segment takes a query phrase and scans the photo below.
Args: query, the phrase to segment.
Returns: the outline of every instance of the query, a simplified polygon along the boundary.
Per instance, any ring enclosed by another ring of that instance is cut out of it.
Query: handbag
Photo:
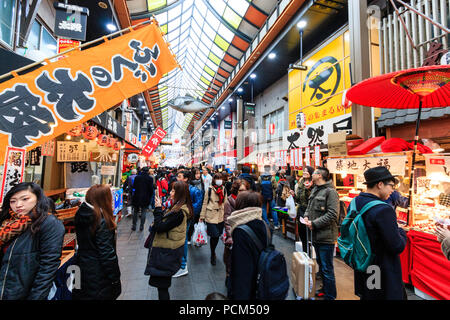
[[[144,244],[144,247],[148,249],[150,249],[152,245],[155,234],[153,231],[153,230],[152,226],[150,226],[149,231],[150,231],[148,236]]]

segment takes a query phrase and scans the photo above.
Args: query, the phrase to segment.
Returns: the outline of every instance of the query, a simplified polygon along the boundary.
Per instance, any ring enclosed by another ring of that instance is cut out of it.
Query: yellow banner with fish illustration
[[[344,109],[343,92],[351,87],[350,74],[350,52],[349,33],[346,31],[330,41],[320,48],[312,55],[304,60],[303,64],[309,68],[305,71],[297,70],[290,70],[289,75],[289,130],[297,128],[297,113],[304,112],[306,119],[306,125],[308,125],[339,116],[345,114],[351,113],[351,108]]]

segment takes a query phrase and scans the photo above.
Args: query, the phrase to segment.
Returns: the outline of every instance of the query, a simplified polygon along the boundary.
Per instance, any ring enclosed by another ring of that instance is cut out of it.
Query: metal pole
[[[303,38],[303,29],[300,29],[300,65],[303,65],[303,53],[302,44],[303,40],[302,42]]]
[[[414,141],[414,149],[412,157],[411,169],[410,176],[409,199],[409,203],[410,203],[408,211],[407,222],[408,226],[409,225],[411,220],[412,206],[411,207],[412,201],[411,203],[412,197],[414,172],[415,164],[415,160],[417,148],[417,145],[419,137],[419,132],[420,120],[422,108],[422,100],[420,100],[419,105],[418,116],[416,122],[416,127]]]

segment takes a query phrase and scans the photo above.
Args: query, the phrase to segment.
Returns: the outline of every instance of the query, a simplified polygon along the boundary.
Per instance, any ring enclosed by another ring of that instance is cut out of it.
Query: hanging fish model
[[[190,96],[180,96],[176,98],[169,101],[168,104],[169,106],[178,111],[185,113],[194,113],[203,111],[211,107],[207,104],[201,101]]]

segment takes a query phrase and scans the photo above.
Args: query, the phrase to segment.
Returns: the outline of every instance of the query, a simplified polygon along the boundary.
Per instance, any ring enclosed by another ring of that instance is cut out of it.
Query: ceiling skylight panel
[[[238,14],[242,17],[245,16],[245,12],[246,13],[249,6],[249,2],[245,0],[230,0],[232,1],[228,1],[228,6],[229,6]]]
[[[204,2],[204,0],[198,0],[200,1],[195,1],[194,4],[196,8],[197,6],[197,8],[203,17],[205,17],[207,12],[207,8]]]
[[[202,42],[204,41],[201,41],[198,46],[199,51],[203,52],[206,55],[208,55],[210,51],[210,46],[208,47]],[[203,63],[206,60],[202,60]]]
[[[212,7],[220,16],[222,16],[226,7],[226,3],[222,0],[211,0],[209,1]]]
[[[202,15],[196,7],[197,6],[194,6],[192,16],[193,21],[194,21],[202,26],[204,21],[204,16],[202,16]]]
[[[156,15],[156,19],[160,25],[165,24],[167,23],[168,19],[168,15],[167,11]]]
[[[179,17],[174,20],[170,21],[169,20],[168,26],[169,26],[168,30],[169,32],[173,32],[175,29],[179,28],[179,27],[181,23],[181,18]]]
[[[224,25],[222,23],[218,29],[218,34],[228,42],[230,42],[232,41],[235,34]]]
[[[242,18],[235,12],[229,7],[227,6],[223,15],[223,17],[233,28],[238,29],[239,26],[242,20]]]
[[[147,7],[150,12],[164,7],[167,5],[167,1],[165,0],[147,0]]]
[[[210,57],[212,53],[210,53],[208,57],[210,58],[206,60],[206,66],[208,66],[214,73],[217,72],[218,69],[218,65],[220,64],[220,60],[219,60],[219,64],[216,64],[214,62],[210,60],[212,58]]]
[[[212,48],[211,46],[211,51],[221,60],[224,56],[224,50],[223,50],[215,44],[213,44]]]
[[[206,22],[203,27],[203,31],[207,36],[209,39],[213,41],[216,33],[216,30],[213,30],[210,25]]]
[[[221,23],[216,17],[212,11],[208,10],[206,17],[206,20],[209,25],[215,30],[217,30],[217,29]]]
[[[225,52],[226,52],[230,44],[229,42],[228,42],[218,34],[216,34],[216,36],[214,40],[214,43],[221,49]]]
[[[170,21],[176,18],[181,15],[182,11],[182,5],[178,5],[168,10],[168,17],[169,21]]]

